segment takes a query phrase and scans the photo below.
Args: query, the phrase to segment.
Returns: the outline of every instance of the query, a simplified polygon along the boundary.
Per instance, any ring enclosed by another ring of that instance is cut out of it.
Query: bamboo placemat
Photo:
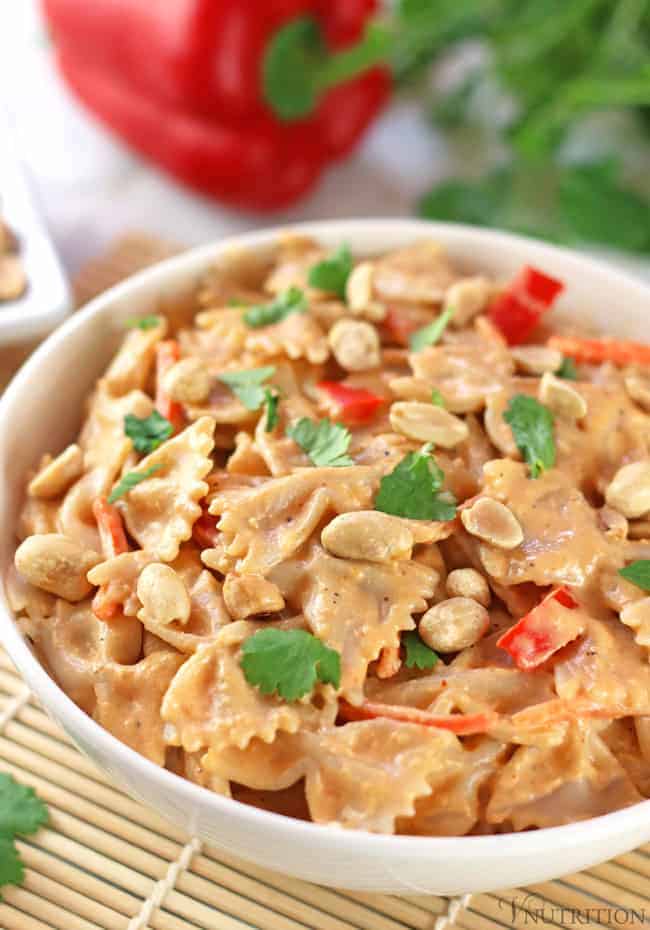
[[[584,927],[614,930],[650,926],[650,845],[588,871],[535,886],[460,898],[390,896],[329,890],[267,871],[199,843],[117,789],[71,742],[44,712],[15,671],[7,655],[0,648],[0,770],[35,788],[50,808],[50,824],[31,839],[17,843],[27,868],[24,885],[5,889],[0,908],[0,930],[282,930],[497,930],[504,927]],[[80,303],[128,274],[176,250],[148,237],[131,237],[116,244],[107,257],[84,270],[77,280],[75,290]]]

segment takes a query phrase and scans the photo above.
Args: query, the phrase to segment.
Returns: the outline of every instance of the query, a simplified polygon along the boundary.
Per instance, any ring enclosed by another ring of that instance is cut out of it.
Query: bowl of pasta
[[[197,837],[267,867],[325,885],[397,893],[459,894],[534,883],[592,865],[650,840],[650,347],[642,344],[650,290],[606,265],[551,246],[486,230],[405,220],[325,222],[248,234],[175,257],[113,288],[71,318],[32,355],[0,400],[2,642],[37,698],[83,750],[124,789]]]

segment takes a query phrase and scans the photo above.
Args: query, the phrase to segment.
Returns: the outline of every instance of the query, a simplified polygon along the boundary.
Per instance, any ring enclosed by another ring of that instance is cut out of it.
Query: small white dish
[[[455,895],[537,883],[586,868],[650,841],[650,800],[611,814],[567,826],[515,834],[452,838],[382,836],[318,826],[256,809],[218,796],[152,764],[106,732],[74,705],[37,662],[15,624],[3,593],[0,609],[0,638],[33,692],[81,748],[125,790],[178,825],[207,842],[260,865],[324,885],[377,892]],[[155,310],[160,300],[184,293],[218,254],[233,247],[259,248],[275,240],[279,229],[246,235],[196,249],[143,272],[105,293],[72,317],[45,342],[26,363],[0,401],[0,525],[5,528],[0,541],[0,574],[3,579],[15,547],[12,531],[22,496],[25,473],[45,451],[64,447],[79,426],[83,399],[122,336],[124,318]],[[560,309],[615,335],[646,339],[650,289],[604,264],[535,241],[469,227],[404,220],[371,220],[308,223],[298,229],[332,247],[346,240],[357,254],[381,252],[427,236],[439,240],[461,265],[506,277],[528,262],[562,279],[568,285]]]
[[[0,302],[0,345],[23,343],[45,336],[61,323],[72,307],[72,299],[64,271],[12,142],[11,133],[0,111],[0,213],[18,239],[21,260],[28,282],[25,294],[14,300]]]

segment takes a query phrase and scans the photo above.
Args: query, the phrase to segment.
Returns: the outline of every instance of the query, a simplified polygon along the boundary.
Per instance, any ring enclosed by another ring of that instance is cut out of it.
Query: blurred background
[[[66,270],[72,274],[118,236],[137,229],[188,246],[252,227],[324,217],[421,215],[503,227],[568,244],[615,251],[642,268],[650,248],[650,118],[650,1],[634,0],[409,0],[378,10],[373,0],[170,0],[164,4],[143,0],[21,0],[0,11],[0,100],[6,112],[5,148],[12,137],[15,151],[27,167],[44,216]]]

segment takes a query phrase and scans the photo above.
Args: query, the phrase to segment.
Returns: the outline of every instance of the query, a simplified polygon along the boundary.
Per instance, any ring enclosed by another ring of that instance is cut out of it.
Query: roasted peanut
[[[522,543],[524,536],[523,531],[517,519],[509,508],[500,502],[488,497],[481,497],[475,503],[461,511],[461,520],[464,526],[469,533],[499,548],[506,549],[514,549]]]
[[[539,400],[557,415],[568,420],[576,420],[581,419],[587,414],[587,403],[580,393],[565,380],[557,377],[553,373],[546,372],[542,377],[539,388]]]
[[[544,374],[557,372],[563,362],[563,356],[559,351],[542,345],[527,345],[511,348],[511,355],[519,371],[531,375],[540,376]]]
[[[342,514],[333,519],[322,531],[321,542],[328,551],[337,556],[350,559],[358,559],[376,562],[384,562],[395,559],[409,559],[414,542],[413,534],[401,519],[378,511],[358,511]]]
[[[385,305],[373,297],[373,288],[374,266],[371,262],[361,262],[353,270],[348,278],[346,289],[346,297],[349,310],[354,314],[375,322],[381,321],[386,316],[386,309]]]
[[[151,563],[142,570],[138,579],[136,591],[143,608],[138,613],[139,619],[144,623],[149,620],[157,624],[167,625],[175,621],[185,624],[189,619],[191,607],[189,595],[183,580],[169,565],[161,563]]]
[[[467,597],[453,597],[430,608],[421,619],[419,625],[419,635],[428,646],[438,652],[446,653],[455,652],[471,646],[478,642],[486,632],[489,626],[489,615],[484,606]]]
[[[31,481],[28,487],[28,494],[32,497],[43,499],[49,499],[57,497],[69,488],[72,484],[83,472],[84,465],[82,449],[77,445],[73,444],[68,447],[55,458],[44,465]]]
[[[186,357],[175,363],[165,374],[163,380],[163,387],[170,397],[175,401],[186,404],[200,404],[208,398],[210,392],[212,380],[204,363],[201,359],[194,357]]]
[[[74,540],[62,534],[48,533],[28,537],[18,548],[15,555],[15,564],[18,571],[25,579],[35,586],[68,601],[75,602],[82,600],[92,591],[92,586],[86,579],[87,572],[102,560],[97,552],[84,548]]]
[[[424,403],[417,401],[397,401],[390,407],[390,423],[394,430],[409,438],[419,441],[430,442],[443,448],[452,448],[468,438],[469,431],[465,422],[441,407],[430,403]]]
[[[260,574],[253,573],[241,575],[228,573],[225,578],[223,589],[223,596],[226,607],[231,617],[236,620],[244,619],[250,616],[273,613],[283,609],[285,601],[278,587]]]
[[[605,497],[607,504],[628,518],[637,518],[643,516],[650,511],[650,460],[641,460],[624,466],[618,470],[605,492]]]
[[[334,324],[329,333],[328,339],[330,347],[337,361],[341,367],[349,371],[362,371],[377,367],[380,363],[380,348],[379,337],[375,328],[368,322],[347,319],[343,319]]]
[[[645,597],[631,603],[626,604],[622,609],[620,613],[620,618],[621,622],[635,631],[635,640],[640,646],[650,647],[650,597]]]
[[[450,598],[470,598],[487,608],[491,601],[491,594],[489,586],[484,576],[474,569],[470,568],[452,570],[446,578],[446,591]]]
[[[463,279],[451,285],[445,296],[445,308],[451,307],[454,311],[451,321],[451,325],[457,328],[461,328],[467,325],[473,317],[479,314],[486,308],[491,292],[490,282],[484,277],[477,276]]]

